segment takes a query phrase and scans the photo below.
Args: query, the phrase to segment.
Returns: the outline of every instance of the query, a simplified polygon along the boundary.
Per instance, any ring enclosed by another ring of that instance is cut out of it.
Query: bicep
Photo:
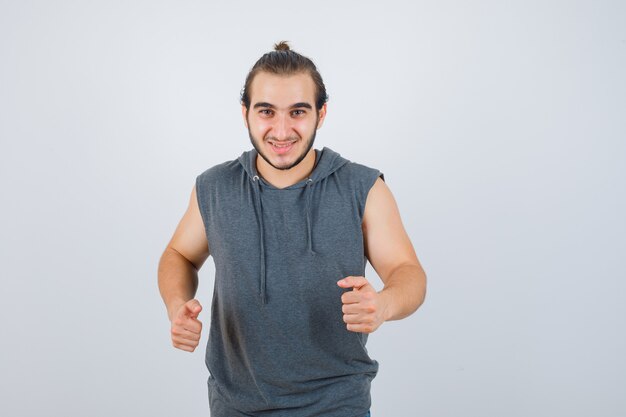
[[[194,184],[191,194],[188,207],[177,227],[172,238],[167,246],[179,253],[194,265],[199,270],[209,255],[209,247],[196,195],[196,188]]]
[[[362,224],[366,256],[377,273],[384,282],[396,267],[406,264],[420,265],[411,242],[404,228],[396,202],[391,192],[384,181],[378,178],[370,190],[367,197]]]

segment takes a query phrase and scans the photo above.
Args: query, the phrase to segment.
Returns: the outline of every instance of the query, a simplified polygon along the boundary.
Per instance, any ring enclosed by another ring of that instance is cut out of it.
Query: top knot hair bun
[[[282,41],[274,45],[274,49],[277,51],[289,51],[290,49],[289,44],[288,46],[287,41]]]
[[[250,108],[250,90],[252,82],[256,75],[261,72],[282,76],[289,76],[304,73],[308,74],[315,85],[315,103],[316,111],[320,111],[324,105],[328,100],[326,89],[321,76],[314,63],[307,57],[302,55],[297,52],[292,50],[286,41],[281,41],[273,45],[275,49],[262,55],[253,66],[246,77],[245,83],[240,96],[241,103],[245,108],[247,112]]]

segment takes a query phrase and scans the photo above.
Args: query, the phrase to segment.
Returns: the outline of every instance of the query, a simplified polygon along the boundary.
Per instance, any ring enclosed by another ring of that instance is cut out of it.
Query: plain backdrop
[[[403,221],[428,276],[428,292],[425,304],[408,319],[387,323],[369,337],[368,351],[381,365],[372,387],[372,416],[411,417],[581,416],[612,417],[626,416],[626,287],[624,265],[626,250],[626,4],[622,1],[338,1],[316,2],[126,1],[0,1],[0,271],[1,277],[0,416],[208,416],[205,357],[206,331],[194,354],[171,347],[167,315],[157,287],[157,264],[186,207],[196,176],[210,166],[233,159],[251,147],[240,113],[239,94],[248,70],[276,41],[289,40],[293,49],[315,60],[330,94],[328,116],[314,147],[328,146],[349,159],[382,170],[398,204]],[[214,269],[211,257],[200,272],[198,298],[206,307],[199,318],[208,326]],[[380,281],[369,264],[366,275],[381,288]]]

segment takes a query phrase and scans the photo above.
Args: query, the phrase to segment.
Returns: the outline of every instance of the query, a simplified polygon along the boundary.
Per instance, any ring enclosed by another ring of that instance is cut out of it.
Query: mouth
[[[288,152],[293,146],[293,144],[298,140],[293,140],[295,141],[268,141],[268,142],[275,153],[280,154],[284,154]]]

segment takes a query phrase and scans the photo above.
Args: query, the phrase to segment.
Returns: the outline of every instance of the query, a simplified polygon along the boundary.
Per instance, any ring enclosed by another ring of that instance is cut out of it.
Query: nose
[[[291,133],[291,125],[290,120],[288,115],[283,114],[279,114],[275,119],[275,123],[273,129],[274,136],[276,136],[277,140],[287,140]]]

